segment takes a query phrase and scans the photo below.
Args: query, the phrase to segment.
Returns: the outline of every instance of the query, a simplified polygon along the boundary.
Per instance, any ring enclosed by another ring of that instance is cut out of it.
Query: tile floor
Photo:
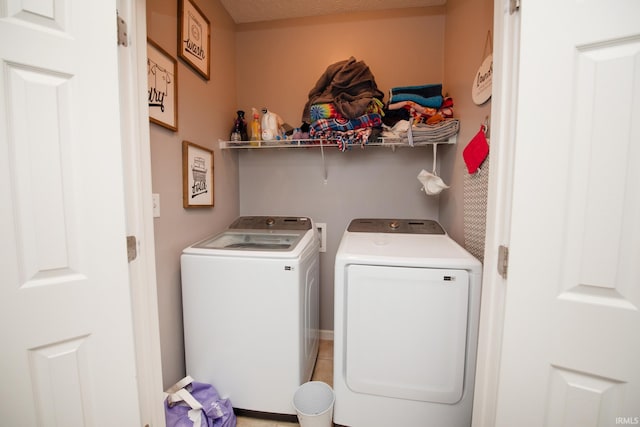
[[[315,381],[322,381],[333,387],[333,340],[320,340],[318,357],[312,378]],[[243,416],[239,416],[237,419],[237,427],[290,427],[299,426],[298,423],[268,420],[264,420]]]

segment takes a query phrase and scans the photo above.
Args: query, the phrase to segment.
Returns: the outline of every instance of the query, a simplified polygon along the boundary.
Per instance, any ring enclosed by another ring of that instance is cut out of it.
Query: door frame
[[[494,0],[494,25],[493,80],[491,118],[491,154],[483,277],[476,374],[472,423],[472,427],[493,427],[495,424],[501,354],[507,279],[499,274],[497,267],[499,259],[498,251],[501,245],[508,247],[510,238],[513,170],[516,139],[516,111],[518,91],[520,12],[510,13],[510,0]]]
[[[136,236],[137,258],[129,263],[129,272],[131,288],[132,309],[141,420],[143,425],[165,427],[164,401],[161,359],[156,277],[150,143],[148,107],[146,99],[147,77],[146,59],[147,55],[146,0],[117,0],[118,15],[128,24],[128,46],[119,46],[119,73],[123,162],[127,235]]]
[[[504,314],[504,303],[507,281],[496,271],[499,245],[508,246],[511,214],[511,185],[513,174],[513,157],[515,150],[515,108],[517,96],[519,31],[519,13],[509,14],[509,0],[494,0],[494,81],[492,99],[492,127],[489,188],[480,326],[473,412],[473,427],[494,426],[497,397]],[[134,159],[124,160],[128,175],[126,182],[128,191],[126,207],[128,217],[133,217],[137,223],[138,257],[130,266],[135,341],[139,379],[140,410],[143,423],[155,426],[165,426],[160,350],[152,205],[150,143],[147,106],[144,92],[146,88],[146,0],[118,0],[119,13],[135,31],[130,32],[129,56],[133,61],[123,75],[121,69],[121,84],[131,89],[138,97],[130,96],[122,110],[122,129],[135,143],[125,151],[133,154]]]

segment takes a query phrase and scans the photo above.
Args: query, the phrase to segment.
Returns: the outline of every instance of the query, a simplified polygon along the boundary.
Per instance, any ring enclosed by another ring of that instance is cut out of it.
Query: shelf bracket
[[[325,155],[324,153],[323,140],[320,140],[320,148],[322,161],[323,175],[324,181],[322,182],[326,185],[328,182],[328,172],[327,168]]]

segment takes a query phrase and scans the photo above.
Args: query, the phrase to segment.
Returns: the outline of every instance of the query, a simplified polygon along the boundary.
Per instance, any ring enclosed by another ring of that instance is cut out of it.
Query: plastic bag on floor
[[[228,399],[222,399],[215,388],[211,385],[194,381],[191,377],[187,376],[175,384],[167,390],[168,396],[165,401],[166,427],[236,427],[236,418],[231,403]]]

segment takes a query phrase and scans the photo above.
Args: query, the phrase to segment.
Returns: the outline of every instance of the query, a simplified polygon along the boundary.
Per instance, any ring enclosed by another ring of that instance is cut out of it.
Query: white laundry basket
[[[334,424],[332,422],[335,397],[333,390],[328,384],[320,381],[311,381],[303,384],[296,390],[293,400],[293,404],[296,410],[298,419],[301,427],[330,427]]]

